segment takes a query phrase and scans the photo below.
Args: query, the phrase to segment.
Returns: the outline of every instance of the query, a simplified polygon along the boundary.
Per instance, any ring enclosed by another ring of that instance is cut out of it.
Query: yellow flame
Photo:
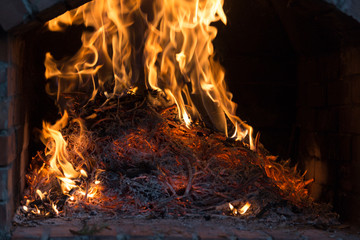
[[[81,169],[80,172],[82,176],[87,177],[88,177],[88,176],[85,170]]]
[[[248,201],[240,210],[239,208],[239,212],[241,215],[245,214],[250,207],[251,205]]]
[[[145,83],[147,88],[159,91],[171,102],[177,106],[179,117],[189,128],[192,120],[207,116],[218,130],[223,132],[228,136],[227,118],[232,124],[234,129],[231,137],[241,141],[248,135],[250,148],[254,149],[252,134],[252,128],[236,116],[236,105],[232,100],[232,94],[227,90],[224,70],[220,64],[214,60],[214,48],[212,42],[217,34],[217,29],[210,24],[220,21],[227,25],[227,19],[223,9],[224,0],[152,0],[153,9],[151,14],[141,8],[142,0],[95,0],[68,12],[48,22],[48,28],[52,31],[63,31],[67,26],[83,24],[87,27],[91,27],[94,31],[84,31],[82,37],[82,46],[75,55],[68,59],[55,60],[50,53],[46,54],[45,64],[46,68],[45,75],[49,82],[56,81],[57,84],[47,84],[47,93],[58,98],[64,93],[79,91],[85,91],[89,97],[89,101],[94,99],[99,91],[109,98],[126,94],[133,94],[138,89],[136,79],[139,73],[134,74],[132,66],[135,61],[136,54],[139,50],[135,43],[136,35],[140,34],[133,25],[135,21],[141,19],[145,23],[143,40],[144,44],[144,59]],[[147,15],[153,15],[151,20]],[[55,90],[50,86],[56,86]]]
[[[42,190],[37,189],[36,192],[42,201],[45,197],[45,194],[40,191]]]
[[[66,148],[67,144],[62,135],[60,131],[63,128],[67,125],[68,115],[65,110],[64,116],[53,125],[51,125],[47,122],[43,122],[43,128],[41,138],[43,142],[47,147],[45,155],[50,157],[49,162],[51,172],[52,170],[55,174],[62,182],[61,186],[64,193],[69,191],[76,186],[75,182],[70,178],[78,178],[81,174],[75,170],[72,164],[69,160],[68,152]]]
[[[54,211],[55,211],[56,215],[59,215],[59,212],[56,205],[52,202],[51,204]]]
[[[95,31],[84,31],[82,35],[82,46],[74,56],[69,59],[59,60],[55,60],[50,53],[46,54],[45,64],[46,68],[45,76],[47,79],[56,78],[57,87],[54,91],[48,84],[47,93],[51,95],[55,95],[59,98],[60,93],[72,92],[76,90],[80,90],[91,93],[89,100],[93,100],[99,89],[103,91],[107,97],[125,94],[132,84],[132,78],[131,57],[134,56],[128,27],[132,25],[134,12],[140,8],[140,0],[96,0],[88,3],[76,9],[69,11],[47,23],[49,30],[54,31],[63,31],[67,26],[83,24],[87,27],[92,27]],[[105,89],[108,82],[112,89]]]
[[[234,207],[230,202],[229,204],[229,208],[231,211],[235,208]]]
[[[199,116],[199,109],[205,109],[206,113],[200,113],[208,115],[216,128],[227,135],[227,128],[226,117],[231,121],[235,129],[233,137],[242,141],[248,134],[251,149],[253,149],[252,128],[240,120],[236,115],[236,104],[231,101],[232,95],[226,88],[224,71],[220,64],[214,60],[214,51],[212,40],[217,36],[217,29],[211,23],[221,21],[226,25],[227,19],[223,9],[223,0],[154,0],[154,20],[148,23],[148,31],[145,44],[145,73],[147,77],[147,87],[162,91],[177,105],[180,119],[189,127],[190,121],[189,112],[193,116]],[[185,105],[189,106],[188,111]]]

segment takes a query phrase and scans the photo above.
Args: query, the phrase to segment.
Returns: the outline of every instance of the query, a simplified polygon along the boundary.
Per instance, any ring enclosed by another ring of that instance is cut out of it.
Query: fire
[[[133,69],[134,56],[136,51],[131,34],[131,28],[135,21],[135,17],[142,17],[146,24],[145,40],[143,53],[146,79],[145,84],[147,88],[161,92],[166,99],[177,106],[180,119],[189,127],[194,119],[199,119],[203,115],[207,115],[217,129],[228,135],[227,117],[233,125],[231,137],[241,141],[248,135],[251,149],[254,149],[252,137],[252,128],[236,116],[236,105],[232,100],[232,94],[226,90],[225,75],[223,68],[214,58],[214,49],[212,41],[217,36],[217,29],[210,24],[219,21],[227,25],[227,19],[223,9],[223,0],[155,0],[153,4],[154,19],[149,21],[141,8],[142,0],[95,0],[62,15],[48,22],[48,28],[52,31],[62,31],[66,26],[80,24],[94,28],[94,32],[84,32],[82,38],[83,45],[71,59],[61,60],[55,60],[50,53],[46,54],[45,64],[46,68],[45,76],[50,82],[57,79],[56,89],[51,89],[50,85],[46,88],[49,95],[57,96],[58,101],[62,94],[81,90],[89,94],[89,101],[94,99],[98,93],[103,93],[109,98],[126,94],[137,88],[139,73],[135,73]],[[113,89],[107,89],[108,84]]]
[[[229,204],[229,208],[232,214],[233,215],[235,216],[239,214],[242,215],[244,215],[250,207],[252,205],[248,202],[246,202],[246,204],[244,206],[239,209],[235,208],[234,205],[233,206],[230,202]]]
[[[239,213],[242,215],[246,213],[249,208],[250,208],[251,204],[247,202],[240,210],[239,208]]]
[[[152,89],[163,91],[177,106],[180,117],[188,127],[190,123],[189,115],[196,117],[202,116],[199,112],[199,107],[205,108],[205,114],[209,117],[216,128],[228,135],[226,116],[236,128],[232,136],[238,140],[243,140],[248,134],[251,147],[253,149],[252,138],[252,128],[240,120],[235,114],[236,104],[231,101],[232,95],[227,91],[224,76],[224,71],[220,64],[214,60],[214,49],[212,41],[217,36],[217,29],[210,24],[221,20],[226,25],[227,19],[223,10],[223,0],[196,0],[192,1],[184,0],[156,0],[154,4],[154,20],[148,23],[149,27],[144,53],[145,57],[145,72],[147,76],[147,86]]]
[[[141,0],[94,0],[76,9],[70,11],[48,22],[47,26],[50,31],[62,31],[72,25],[84,25],[88,29],[82,33],[82,45],[75,55],[61,59],[55,59],[49,51],[45,56],[45,77],[47,81],[46,90],[49,95],[55,98],[62,117],[53,124],[43,121],[41,139],[45,146],[43,162],[35,169],[37,173],[27,179],[31,183],[38,183],[30,188],[30,193],[43,201],[42,206],[31,205],[29,200],[22,208],[24,212],[48,216],[50,211],[54,217],[63,213],[62,203],[71,206],[78,204],[98,203],[102,204],[117,197],[102,195],[104,181],[99,176],[106,170],[100,159],[93,158],[92,153],[97,151],[97,146],[91,146],[91,133],[86,129],[91,121],[92,126],[101,125],[106,118],[98,120],[103,110],[113,108],[105,104],[126,95],[134,95],[138,92],[144,92],[144,87],[151,92],[157,92],[162,100],[165,113],[170,105],[176,107],[178,120],[182,128],[172,130],[163,126],[163,131],[172,135],[174,140],[183,141],[184,135],[191,136],[186,132],[197,127],[192,123],[208,118],[216,129],[223,133],[216,136],[218,146],[229,137],[239,140],[247,140],[250,149],[255,150],[252,137],[253,129],[236,115],[236,105],[232,100],[232,94],[227,90],[224,69],[216,59],[212,42],[217,34],[217,30],[212,24],[216,22],[228,23],[223,8],[224,0],[153,0],[153,12],[143,11]],[[166,170],[156,166],[171,192],[178,200],[189,196],[191,191],[201,192],[202,186],[192,183],[203,174],[189,159],[196,158],[196,163],[200,162],[199,157],[194,154],[186,154],[188,175],[179,175],[170,180]],[[268,158],[260,155],[260,161],[252,163],[261,167],[269,178],[273,179],[281,190],[287,191],[296,200],[306,196],[305,183],[292,175]],[[156,149],[157,144],[167,138],[160,136],[155,143],[142,136],[146,134],[146,129],[139,129],[128,133],[127,141],[119,142],[114,140],[111,144],[117,147],[118,161],[129,161],[124,156],[127,152],[126,147],[142,143],[136,150],[145,158],[154,154],[161,154],[161,149]],[[84,116],[73,109],[71,104],[62,104],[73,92],[86,97],[82,100],[79,109],[94,105],[97,99],[106,99],[99,108]],[[220,154],[206,158],[208,162],[202,171],[207,170],[211,160],[218,158],[223,160],[223,164],[240,167],[240,160],[230,154],[242,152],[238,148],[229,151],[225,149]],[[232,215],[244,215],[252,205],[248,202],[240,208],[228,203]],[[63,201],[55,201],[48,196],[57,191],[56,183],[64,197]],[[187,151],[196,150],[210,138],[206,137],[196,144],[189,144]],[[144,66],[142,75],[139,68],[134,67],[140,55]],[[70,124],[77,132],[65,132]],[[145,177],[135,178],[140,181],[150,180]],[[123,119],[117,118],[117,124],[121,125]],[[143,28],[144,32],[138,31],[139,24]],[[177,148],[177,144],[173,143],[170,148]],[[132,173],[124,169],[124,175]],[[179,165],[184,164],[176,159]],[[198,133],[194,129],[193,136]],[[138,46],[139,38],[142,45]],[[139,79],[143,74],[145,79]],[[148,103],[154,106],[158,103]],[[103,158],[108,156],[106,151]],[[208,156],[205,150],[203,155]],[[150,134],[154,136],[155,131]]]
[[[47,146],[46,150],[45,155],[50,156],[49,163],[50,171],[53,172],[62,183],[61,184],[63,192],[68,192],[76,186],[72,178],[78,178],[81,173],[75,170],[73,164],[69,160],[69,154],[66,148],[67,144],[60,131],[63,128],[67,125],[68,115],[65,110],[64,116],[53,125],[48,124],[50,123],[43,122],[43,128],[41,138],[43,142]]]

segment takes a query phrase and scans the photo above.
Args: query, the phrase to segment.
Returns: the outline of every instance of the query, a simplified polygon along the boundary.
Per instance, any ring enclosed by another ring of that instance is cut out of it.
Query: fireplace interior
[[[226,82],[233,95],[233,101],[238,104],[237,114],[254,128],[255,133],[260,132],[260,142],[271,153],[282,159],[289,159],[292,166],[298,165],[301,172],[307,171],[305,178],[315,180],[308,186],[310,195],[317,201],[331,204],[340,217],[340,221],[358,227],[360,220],[360,41],[360,9],[358,3],[353,1],[293,0],[225,0],[224,9],[228,19],[228,24],[214,23],[219,31],[214,41],[216,57],[226,70]],[[45,22],[88,1],[29,0],[1,1],[0,18],[0,118],[0,237],[8,237],[15,211],[19,207],[26,183],[25,175],[29,167],[29,162],[43,146],[35,129],[41,129],[42,120],[54,122],[59,118],[58,109],[45,91],[44,61],[46,52],[51,52],[55,58],[73,55],[81,45],[81,32],[90,30],[82,26],[71,26],[64,32],[50,32],[43,27]],[[145,7],[150,6],[150,1],[144,1]],[[142,63],[136,63],[139,69],[143,69]]]

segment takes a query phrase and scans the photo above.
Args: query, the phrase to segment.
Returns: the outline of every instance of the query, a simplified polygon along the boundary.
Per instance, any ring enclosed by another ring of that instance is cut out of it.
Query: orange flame
[[[75,182],[70,178],[77,178],[80,176],[80,172],[76,171],[73,166],[69,160],[68,152],[66,148],[67,144],[62,135],[60,131],[63,128],[67,125],[68,115],[65,110],[64,116],[53,125],[48,124],[50,123],[43,122],[43,128],[41,138],[43,142],[47,147],[45,155],[50,157],[49,161],[50,171],[54,172],[58,178],[61,182],[63,192],[69,192],[72,188],[76,187]]]
[[[82,46],[72,58],[58,61],[53,58],[50,53],[46,54],[45,64],[46,68],[45,77],[48,79],[56,77],[58,82],[56,91],[47,86],[47,93],[51,95],[55,95],[59,98],[60,93],[72,92],[80,89],[87,92],[91,92],[89,100],[93,100],[99,89],[104,92],[106,96],[110,97],[125,94],[132,84],[132,77],[131,58],[133,51],[130,43],[128,27],[133,23],[133,12],[138,9],[140,5],[140,1],[132,0],[99,0],[92,1],[78,8],[68,12],[48,22],[47,25],[51,31],[61,31],[70,25],[75,25],[84,24],[85,26],[95,28],[94,32],[89,31],[85,31],[82,36]],[[110,92],[104,85],[109,84],[114,87]]]
[[[239,208],[239,212],[241,215],[245,214],[250,207],[251,205],[248,201],[240,210]]]
[[[130,28],[134,23],[134,18],[142,17],[147,27],[144,44],[145,84],[148,88],[162,92],[164,97],[177,106],[180,119],[190,128],[191,120],[207,116],[218,130],[223,132],[228,136],[227,118],[232,123],[234,130],[230,137],[240,140],[249,137],[250,148],[254,149],[252,134],[252,128],[236,116],[236,105],[232,100],[232,94],[227,91],[223,67],[214,58],[214,49],[212,41],[217,36],[217,29],[211,23],[221,21],[227,25],[227,19],[223,9],[224,0],[153,0],[153,7],[154,18],[150,21],[140,7],[142,0],[95,0],[62,15],[48,22],[48,26],[51,31],[63,31],[67,25],[80,24],[93,28],[93,32],[87,31],[83,33],[82,38],[83,45],[71,59],[56,60],[47,52],[45,61],[46,71],[45,76],[50,81],[57,80],[56,89],[51,89],[50,84],[46,87],[48,93],[59,98],[62,93],[68,93],[80,89],[89,93],[89,100],[93,100],[99,91],[109,98],[129,93],[136,83],[132,67],[136,51]],[[112,90],[105,87],[112,86]]]
[[[236,115],[236,104],[231,101],[233,95],[227,91],[224,79],[224,71],[220,64],[214,60],[214,51],[212,40],[217,36],[217,29],[209,24],[220,20],[226,25],[227,19],[223,10],[223,0],[156,0],[154,6],[155,16],[153,21],[148,23],[149,29],[145,46],[145,65],[147,77],[147,83],[150,88],[163,91],[177,104],[180,119],[188,126],[191,122],[185,105],[189,105],[191,116],[199,116],[198,108],[205,108],[207,114],[216,128],[228,135],[226,116],[236,128],[232,137],[241,140],[249,134],[250,145],[253,150],[252,136],[252,128],[240,120]]]

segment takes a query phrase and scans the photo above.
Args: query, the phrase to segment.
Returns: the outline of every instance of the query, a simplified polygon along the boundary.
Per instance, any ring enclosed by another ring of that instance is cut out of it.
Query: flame
[[[67,143],[63,137],[60,131],[63,128],[67,125],[68,115],[66,111],[65,112],[61,119],[57,121],[53,126],[46,122],[43,122],[43,128],[42,132],[41,139],[46,146],[47,147],[45,153],[46,156],[50,156],[49,157],[50,174],[52,171],[61,182],[61,187],[63,192],[66,193],[72,189],[76,187],[74,179],[78,178],[82,173],[74,169],[73,164],[69,160],[69,154],[67,148]]]
[[[239,214],[244,215],[250,207],[252,205],[248,202],[246,202],[246,203],[242,208],[238,209],[234,207],[235,206],[230,203],[229,204],[229,208],[232,214],[233,215],[235,216]]]
[[[93,100],[100,94],[106,96],[107,100],[127,94],[135,94],[144,85],[150,90],[155,90],[172,104],[176,105],[180,121],[190,128],[193,121],[208,118],[219,131],[237,140],[248,138],[250,149],[255,150],[252,135],[252,128],[236,116],[236,105],[232,100],[232,95],[227,89],[224,69],[216,59],[212,42],[217,34],[217,29],[212,24],[220,21],[226,25],[227,19],[223,9],[224,0],[153,0],[153,14],[150,14],[141,8],[142,0],[93,0],[76,9],[69,11],[47,23],[49,31],[63,31],[71,25],[83,25],[88,28],[81,36],[82,45],[75,55],[61,59],[55,59],[49,51],[45,56],[45,76],[47,80],[46,91],[50,96],[56,97],[58,105],[61,109],[60,100],[69,93],[82,92],[88,102]],[[100,181],[92,174],[90,165],[83,155],[87,140],[84,136],[84,126],[82,118],[73,119],[66,110],[60,109],[63,115],[54,125],[44,121],[40,138],[46,147],[45,151],[46,161],[37,172],[40,175],[54,176],[59,183],[62,191],[73,204],[81,200],[95,197],[101,190]],[[62,136],[63,130],[69,122],[79,124],[79,135],[72,139],[68,135]],[[139,68],[132,68],[140,55],[143,60],[145,80],[142,85],[138,82]],[[239,209],[228,203],[234,215],[245,213],[251,204]],[[36,192],[42,201],[50,191],[43,192],[37,188]],[[60,214],[57,206],[51,201],[51,206],[56,215]],[[84,119],[95,119],[98,115],[94,113]],[[144,31],[138,31],[139,18]],[[41,211],[35,206],[34,214],[40,215]],[[140,33],[142,45],[137,47]],[[27,205],[22,208],[28,212]],[[270,175],[272,170],[266,169]],[[74,149],[68,149],[70,145]]]
[[[85,170],[81,169],[80,172],[82,176],[87,177],[88,177],[88,176]]]
[[[180,119],[189,127],[190,121],[189,112],[196,117],[200,115],[198,109],[203,107],[216,128],[227,135],[227,129],[226,116],[234,126],[235,130],[232,136],[238,140],[243,140],[248,134],[251,148],[253,149],[252,128],[240,120],[236,115],[236,104],[231,101],[232,95],[226,88],[224,71],[220,64],[214,60],[214,49],[212,41],[217,36],[217,29],[210,24],[221,20],[226,25],[227,19],[223,10],[223,0],[154,0],[154,20],[148,23],[148,30],[144,53],[145,59],[145,73],[147,77],[147,86],[152,89],[162,91],[177,105]],[[186,105],[190,106],[187,111]]]
[[[42,201],[45,197],[45,194],[40,191],[42,190],[37,189],[36,192]]]
[[[240,210],[239,208],[239,212],[241,215],[245,214],[250,207],[251,205],[248,201]]]
[[[193,120],[207,116],[216,128],[228,135],[227,118],[233,126],[231,137],[241,141],[248,135],[250,148],[254,150],[252,135],[252,128],[236,116],[236,105],[232,100],[232,94],[227,90],[224,69],[214,58],[214,48],[212,42],[217,34],[217,29],[210,24],[220,21],[226,25],[227,19],[223,9],[224,0],[153,0],[153,19],[147,19],[148,12],[141,10],[142,0],[95,0],[68,12],[48,22],[47,25],[50,31],[63,31],[68,26],[82,24],[95,30],[85,31],[82,36],[82,46],[73,57],[59,60],[54,59],[50,53],[46,54],[45,65],[46,69],[45,76],[48,80],[47,93],[54,96],[59,100],[62,94],[81,90],[89,94],[89,101],[94,99],[100,91],[109,98],[135,93],[138,88],[137,76],[141,75],[132,69],[138,48],[134,42],[134,26],[135,18],[142,19],[145,24],[144,48],[143,52],[144,62],[145,84],[147,88],[161,92],[166,99],[177,106],[179,118],[189,128]],[[56,81],[56,89],[52,88],[51,81]]]
[[[46,54],[45,64],[46,68],[45,77],[48,79],[55,78],[57,82],[57,87],[54,91],[48,84],[47,89],[47,93],[51,95],[56,95],[58,100],[61,93],[66,93],[75,91],[79,89],[91,94],[89,100],[93,100],[100,89],[108,98],[126,93],[132,84],[132,77],[131,58],[133,55],[133,48],[130,42],[130,35],[128,27],[132,25],[134,12],[139,9],[140,1],[134,0],[96,0],[88,3],[76,9],[67,12],[52,20],[47,23],[49,30],[54,31],[63,31],[68,25],[78,25],[83,24],[87,27],[92,27],[94,31],[85,31],[82,36],[82,46],[74,56],[69,59],[63,60],[55,60],[50,53]],[[107,84],[112,85],[112,89],[106,89]]]
[[[234,208],[234,207],[230,202],[229,204],[229,208],[232,212]]]
[[[56,215],[59,215],[59,212],[56,205],[52,202],[51,204],[52,208],[55,212]]]

